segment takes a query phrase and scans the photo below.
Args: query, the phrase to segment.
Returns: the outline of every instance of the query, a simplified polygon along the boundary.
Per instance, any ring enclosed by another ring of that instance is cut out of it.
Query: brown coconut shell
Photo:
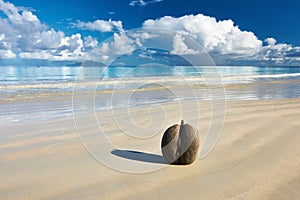
[[[173,164],[187,165],[192,163],[196,160],[198,151],[200,146],[200,141],[199,137],[198,130],[189,124],[184,124],[184,121],[182,120],[180,125],[176,124],[168,128],[165,132],[162,139],[161,143],[161,147],[162,153],[165,159],[168,163]]]

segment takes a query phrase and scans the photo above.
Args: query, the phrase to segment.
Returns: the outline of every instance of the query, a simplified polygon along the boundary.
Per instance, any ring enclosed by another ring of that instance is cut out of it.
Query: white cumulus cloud
[[[227,54],[254,54],[261,50],[262,46],[262,42],[252,32],[244,31],[240,30],[237,26],[235,26],[232,20],[217,21],[215,18],[200,14],[196,15],[187,15],[182,17],[176,18],[168,16],[159,19],[153,20],[147,20],[143,23],[143,27],[155,27],[165,29],[169,29],[177,31],[182,34],[188,35],[195,39],[204,49],[210,53]]]
[[[191,55],[199,53],[199,51],[193,49],[189,49],[189,48],[186,43],[185,45],[184,39],[185,40],[183,36],[178,34],[176,34],[173,38],[173,44],[172,49],[170,53],[172,54],[183,55]]]
[[[277,39],[271,38],[266,38],[265,41],[268,45],[273,46],[275,45],[277,41],[275,40]]]
[[[16,54],[14,53],[10,50],[6,50],[0,49],[0,59],[7,59],[16,58]]]
[[[84,38],[84,47],[87,49],[92,49],[97,47],[99,43],[96,39],[90,36],[88,36]]]
[[[123,55],[130,54],[135,50],[135,46],[136,42],[131,38],[130,38],[124,33],[114,33],[112,40],[103,43],[98,47],[93,50],[92,54],[96,56],[96,60],[100,58],[100,61],[105,62],[110,62],[117,58],[119,56]]]
[[[81,38],[81,34],[74,34],[70,36],[66,36],[64,32],[55,30],[42,23],[34,13],[28,9],[20,7],[16,7],[14,4],[0,0],[0,10],[7,16],[0,18],[0,42],[1,58],[13,58],[17,57],[23,58],[48,59],[50,60],[55,59],[84,59],[84,55],[86,54],[85,50],[95,46],[96,40],[91,38],[83,39]]]
[[[217,21],[214,17],[206,16],[202,14],[196,15],[188,15],[176,18],[177,17],[166,16],[155,20],[151,19],[147,20],[143,23],[143,28],[151,28],[168,29],[172,31],[176,31],[179,34],[192,38],[200,44],[204,50],[210,54],[218,64],[237,63],[247,61],[246,63],[267,63],[263,61],[271,61],[268,63],[283,64],[299,64],[300,56],[300,47],[295,46],[283,43],[277,43],[276,39],[272,38],[266,38],[264,41],[267,44],[265,46],[262,40],[258,39],[253,32],[241,30],[238,26],[234,25],[233,21],[229,19],[227,20]],[[181,37],[178,35],[173,38],[173,53],[181,54],[192,53],[187,44],[185,44]]]
[[[110,19],[109,21],[101,20],[96,20],[92,22],[85,22],[79,21],[76,23],[72,25],[75,27],[84,30],[89,30],[93,31],[106,32],[121,31],[122,33],[123,29],[122,22],[120,21],[114,21]]]

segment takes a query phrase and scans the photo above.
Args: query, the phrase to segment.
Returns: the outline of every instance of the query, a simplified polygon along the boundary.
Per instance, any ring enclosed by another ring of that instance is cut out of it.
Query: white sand
[[[199,160],[188,166],[168,166],[162,163],[151,163],[151,158],[147,164],[162,167],[162,169],[149,173],[133,174],[120,172],[103,165],[89,154],[79,139],[72,117],[59,118],[46,121],[40,120],[1,125],[0,146],[0,199],[300,199],[300,193],[300,122],[300,99],[281,99],[283,100],[253,101],[235,101],[227,103],[226,118],[225,125],[220,139],[215,148],[205,159]],[[152,152],[159,148],[163,130],[149,139],[135,139],[125,135],[114,125],[109,113],[99,112],[97,116],[101,127],[113,143],[119,146],[119,150],[132,150],[155,154],[159,158],[161,152]],[[99,126],[87,115],[79,113],[75,118],[81,135],[87,136],[99,132]],[[209,103],[204,101],[199,103],[201,108],[201,125],[200,129],[202,138],[208,127],[209,121]],[[180,116],[171,103],[166,107],[169,113],[166,127],[180,121]],[[132,117],[136,119],[138,124],[142,126],[148,123],[149,118],[145,118],[143,107],[139,107],[132,111]],[[147,163],[133,159],[119,157],[108,152],[115,159],[126,160],[134,164]],[[104,149],[106,140],[93,140],[100,150]],[[191,117],[185,121],[193,124],[198,120],[192,115],[194,107],[190,107]],[[120,109],[117,116],[119,121],[126,120]],[[153,120],[160,111],[153,109]]]

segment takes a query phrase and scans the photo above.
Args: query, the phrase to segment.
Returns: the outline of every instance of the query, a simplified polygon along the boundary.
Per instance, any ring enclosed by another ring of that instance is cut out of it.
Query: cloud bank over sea
[[[23,7],[18,7],[11,3],[0,0],[0,59],[32,59],[55,60],[83,60],[90,59],[90,53],[96,49],[101,54],[100,61],[105,62],[111,57],[119,56],[132,53],[136,46],[143,48],[145,41],[154,36],[147,32],[147,28],[169,29],[178,33],[173,39],[173,48],[170,54],[184,55],[197,53],[195,50],[190,48],[185,42],[183,36],[188,36],[198,42],[203,48],[207,52],[212,56],[217,64],[222,65],[228,65],[232,64],[236,65],[249,64],[260,65],[264,64],[277,65],[300,65],[300,47],[291,44],[277,43],[276,38],[267,38],[261,39],[256,36],[254,32],[242,30],[230,19],[218,21],[213,17],[201,14],[176,17],[166,16],[156,19],[148,19],[143,22],[139,28],[145,28],[144,34],[138,34],[133,38],[127,36],[126,23],[120,20],[108,20],[96,19],[93,21],[82,21],[79,19],[70,23],[70,28],[75,29],[77,33],[69,35],[61,30],[56,30],[39,19],[32,9],[27,9]],[[81,30],[99,33],[112,33],[112,40],[108,41],[102,41],[93,35],[82,36]],[[143,5],[143,1],[132,1],[132,6]]]

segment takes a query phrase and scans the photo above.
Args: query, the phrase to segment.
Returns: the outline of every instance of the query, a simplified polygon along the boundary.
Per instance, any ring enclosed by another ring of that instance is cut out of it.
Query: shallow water
[[[87,67],[55,66],[0,66],[0,86],[21,85],[19,87],[31,85],[43,85],[45,86],[58,84],[57,90],[58,89],[65,84],[75,81],[88,81],[95,80],[99,81],[104,80],[121,80],[133,78],[141,79],[150,77],[158,79],[168,77],[215,77],[219,76],[223,78],[225,84],[237,83],[254,82],[263,79],[270,79],[274,78],[279,79],[291,79],[300,77],[300,67],[268,67],[246,66],[201,66],[197,67],[193,66],[150,66],[146,66],[124,67],[116,67],[112,66],[108,67]]]
[[[108,110],[128,107],[156,105],[167,102],[177,102],[199,100],[207,100],[212,101],[217,99],[226,101],[235,100],[246,100],[292,98],[300,97],[300,67],[254,67],[250,66],[236,67],[182,67],[162,68],[152,67],[114,67],[110,68],[98,67],[39,67],[2,67],[0,69],[0,113],[1,117],[0,124],[11,123],[27,120],[37,120],[70,116],[73,112],[73,101],[78,99],[80,104],[79,109],[80,113],[90,109],[97,111]]]

